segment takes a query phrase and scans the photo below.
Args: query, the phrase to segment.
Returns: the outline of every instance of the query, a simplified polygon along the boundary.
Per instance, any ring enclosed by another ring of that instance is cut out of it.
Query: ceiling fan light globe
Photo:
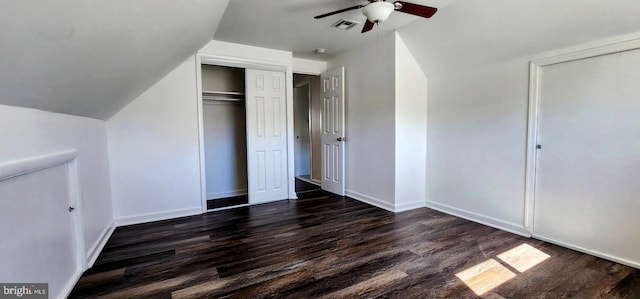
[[[375,2],[372,2],[364,7],[362,11],[369,21],[376,23],[384,22],[390,15],[394,11],[395,7],[392,3],[384,1],[379,1]]]

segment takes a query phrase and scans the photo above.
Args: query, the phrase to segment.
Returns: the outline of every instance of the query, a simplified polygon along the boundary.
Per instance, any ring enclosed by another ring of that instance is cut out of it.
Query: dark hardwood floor
[[[295,178],[295,191],[298,192],[303,192],[319,190],[321,189],[321,187],[317,185],[304,181],[299,178]]]
[[[278,202],[209,213],[203,215],[117,228],[94,266],[83,275],[71,294],[71,298],[103,297],[108,298],[266,298],[473,298],[477,297],[496,298],[640,298],[640,271],[635,269],[540,241],[525,238],[428,209],[421,209],[395,214],[347,198],[324,195],[320,198]]]
[[[248,196],[246,195],[239,195],[241,196],[236,196],[224,198],[212,199],[207,200],[207,209],[209,210],[232,207],[237,206],[244,205],[249,203]],[[320,189],[320,186],[315,185],[296,178],[295,181],[295,190],[300,198],[306,198],[319,197],[330,194],[325,192]]]
[[[309,198],[324,199],[334,195],[321,189],[320,186],[306,182],[297,178],[295,180],[295,189],[299,200],[300,199],[311,199]]]

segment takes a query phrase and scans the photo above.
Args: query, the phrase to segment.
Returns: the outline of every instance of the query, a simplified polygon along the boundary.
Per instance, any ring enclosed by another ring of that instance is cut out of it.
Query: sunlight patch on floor
[[[476,295],[481,296],[517,276],[518,275],[492,257],[488,260],[462,271],[455,275],[468,286]],[[497,255],[498,259],[519,272],[522,273],[534,267],[549,258],[550,256],[528,244],[524,243],[509,250]]]
[[[478,295],[482,295],[516,276],[514,273],[492,258],[488,260],[458,273],[455,275],[461,280],[473,291]]]
[[[532,268],[550,257],[549,255],[525,243],[520,245],[497,256],[498,258],[506,263],[521,273],[526,271]]]

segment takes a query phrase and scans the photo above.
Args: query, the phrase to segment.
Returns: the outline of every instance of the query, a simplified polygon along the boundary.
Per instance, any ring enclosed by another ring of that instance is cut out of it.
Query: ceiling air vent
[[[332,27],[343,30],[348,30],[361,23],[356,21],[345,19],[341,19],[341,20],[332,25]]]

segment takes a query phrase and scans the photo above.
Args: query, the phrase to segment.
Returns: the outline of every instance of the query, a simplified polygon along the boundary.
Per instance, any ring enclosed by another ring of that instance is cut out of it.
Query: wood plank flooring
[[[313,191],[322,189],[321,188],[321,187],[317,185],[304,181],[297,177],[296,176],[295,183],[295,190],[297,193],[302,192]]]
[[[428,209],[421,209],[395,214],[347,198],[323,195],[317,198],[280,202],[209,213],[202,215],[117,228],[93,267],[84,274],[72,292],[72,298],[380,298],[640,298],[640,271],[635,269],[540,241],[525,238]]]

